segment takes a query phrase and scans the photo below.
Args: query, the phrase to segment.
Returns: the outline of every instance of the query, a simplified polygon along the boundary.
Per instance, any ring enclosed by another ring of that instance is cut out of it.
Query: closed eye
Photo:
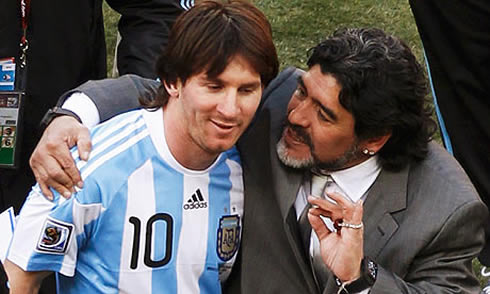
[[[213,91],[217,91],[223,88],[223,86],[219,84],[208,84],[207,87],[208,89]]]
[[[329,116],[325,113],[321,107],[320,106],[317,112],[319,119],[326,122],[330,121]]]

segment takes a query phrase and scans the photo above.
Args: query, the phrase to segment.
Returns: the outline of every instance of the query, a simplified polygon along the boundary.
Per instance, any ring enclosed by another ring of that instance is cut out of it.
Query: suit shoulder
[[[425,159],[417,163],[413,164],[410,168],[409,185],[416,186],[423,186],[427,194],[436,197],[445,198],[444,201],[464,203],[474,201],[481,201],[476,190],[465,172],[455,158],[434,141],[429,144],[429,151]]]
[[[289,99],[291,95],[293,90],[297,87],[297,79],[303,72],[303,71],[294,67],[289,67],[284,70],[273,80],[271,82],[264,91],[263,95],[262,104],[271,98],[276,97],[283,97]]]

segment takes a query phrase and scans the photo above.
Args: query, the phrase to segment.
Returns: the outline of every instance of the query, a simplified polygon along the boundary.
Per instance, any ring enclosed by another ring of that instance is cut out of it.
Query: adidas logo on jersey
[[[203,208],[207,208],[207,203],[201,193],[200,189],[197,189],[195,193],[193,194],[192,195],[183,206],[184,210],[195,209]]]

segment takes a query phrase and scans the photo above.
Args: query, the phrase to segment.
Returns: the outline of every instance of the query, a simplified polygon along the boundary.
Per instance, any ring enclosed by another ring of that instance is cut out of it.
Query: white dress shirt
[[[332,172],[328,175],[333,179],[334,183],[326,186],[324,190],[326,194],[336,192],[356,203],[361,199],[364,201],[370,188],[375,181],[381,171],[381,167],[377,155],[371,157],[367,160],[355,166],[342,170]],[[295,206],[297,221],[307,204],[307,198],[311,192],[311,181],[319,179],[309,179],[304,182],[299,191],[295,202]],[[315,233],[311,234],[309,253],[314,263],[323,263],[321,258],[319,240]],[[334,232],[336,231],[330,218],[321,217],[329,229]],[[312,195],[315,196],[321,196],[332,201],[325,193],[324,195]],[[364,290],[360,294],[368,293],[369,289]],[[327,176],[312,175],[312,177],[325,177]]]

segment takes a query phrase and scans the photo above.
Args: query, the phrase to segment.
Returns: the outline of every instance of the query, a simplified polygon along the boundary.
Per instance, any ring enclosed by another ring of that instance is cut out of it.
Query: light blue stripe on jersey
[[[216,234],[218,227],[221,214],[224,206],[229,213],[230,210],[230,201],[229,192],[231,188],[231,181],[229,180],[230,172],[230,168],[225,164],[221,164],[210,173],[209,196],[209,221],[208,225],[210,234]],[[206,266],[209,268],[214,268],[214,270],[204,271],[199,280],[199,286],[202,293],[221,293],[221,288],[219,283],[208,283],[211,281],[219,280],[219,270],[216,266],[223,262],[218,257],[216,252],[208,252],[206,259]],[[208,239],[208,251],[211,250],[216,251],[217,245],[216,236],[210,236]],[[223,197],[223,189],[228,191],[227,197]],[[226,155],[220,158],[226,160]]]
[[[226,157],[230,160],[232,160],[239,164],[241,167],[241,159],[238,150],[237,151],[236,147],[234,147],[230,149],[226,151],[225,150]]]
[[[157,211],[169,211],[173,217],[174,226],[174,231],[171,237],[174,241],[170,240],[172,248],[172,256],[169,264],[175,264],[178,258],[176,258],[179,241],[180,232],[182,224],[182,209],[183,203],[181,195],[183,194],[183,174],[177,172],[166,163],[163,165],[155,162],[154,167],[154,175],[157,175],[153,182],[157,183],[165,178],[165,184],[155,184],[155,198]],[[153,272],[152,279],[152,293],[177,293],[177,275],[175,270],[176,266],[172,266],[172,273],[169,274],[170,269],[167,267],[161,267]],[[161,260],[165,255],[167,236],[166,227],[161,224],[154,231],[154,236],[166,236],[163,238],[155,238],[153,260]],[[159,273],[161,272],[166,272],[160,276]]]

